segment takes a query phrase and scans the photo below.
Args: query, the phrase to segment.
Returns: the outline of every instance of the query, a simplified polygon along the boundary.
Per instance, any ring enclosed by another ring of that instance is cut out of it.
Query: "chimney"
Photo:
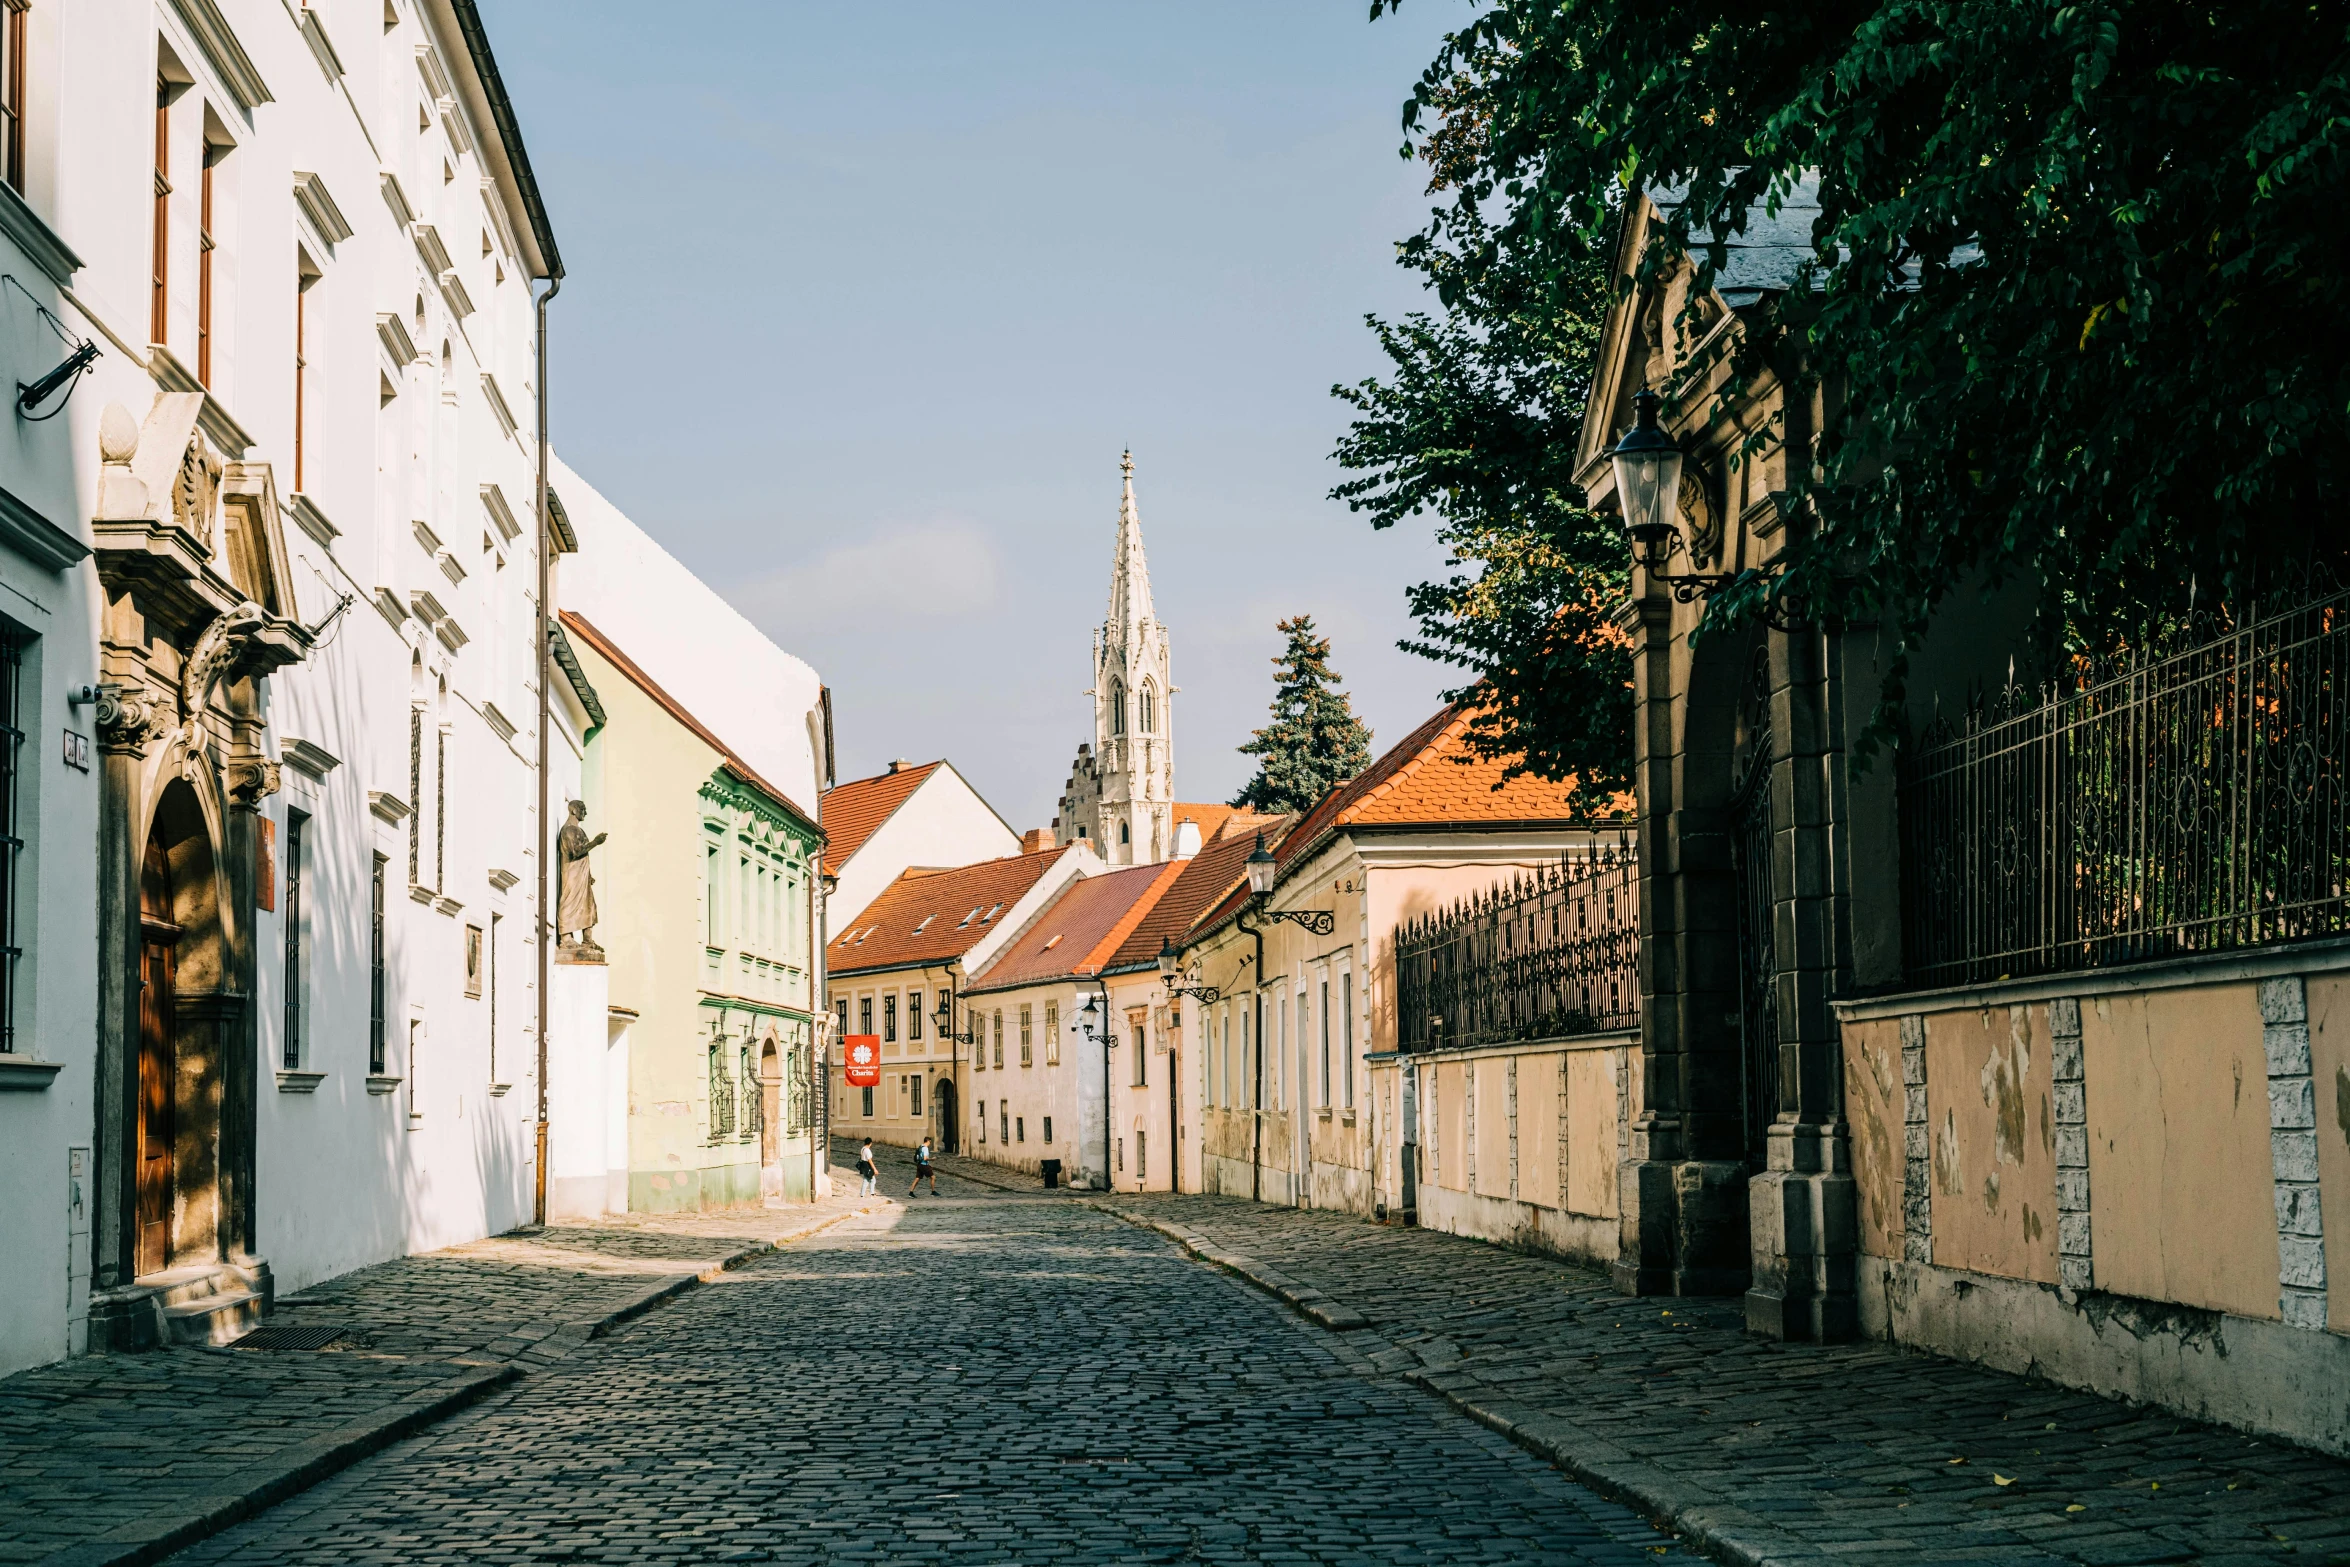
[[[1198,823],[1193,819],[1186,817],[1177,823],[1174,836],[1173,858],[1179,860],[1191,858],[1199,853],[1201,846],[1201,832]]]
[[[1054,847],[1054,836],[1051,830],[1041,828],[1030,830],[1021,837],[1020,853],[1026,854],[1040,852]]]
[[[889,774],[897,774],[911,765],[906,758],[893,759],[889,764],[888,769]]]

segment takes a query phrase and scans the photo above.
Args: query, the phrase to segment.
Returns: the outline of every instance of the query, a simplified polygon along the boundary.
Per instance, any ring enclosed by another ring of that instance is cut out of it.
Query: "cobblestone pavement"
[[[189,1564],[636,1562],[1633,1562],[1682,1557],[1665,1536],[1419,1390],[1387,1375],[1265,1296],[1188,1259],[1173,1244],[1076,1201],[990,1191],[893,1201],[689,1294],[451,1420],[174,1559]]]
[[[1687,1498],[1752,1517],[1808,1554],[1851,1564],[1992,1561],[2005,1563],[2350,1562],[2350,1464],[2225,1429],[1883,1345],[1787,1346],[1746,1334],[1737,1303],[1624,1298],[1596,1271],[1424,1230],[1219,1198],[1118,1196],[1115,1210],[1170,1223],[1359,1311],[1374,1327],[1331,1337],[1359,1347],[1372,1362],[1604,1457],[1608,1468],[1646,1467]]]
[[[339,1325],[344,1335],[318,1352],[192,1347],[64,1361],[0,1380],[0,1563],[33,1561],[147,1518],[193,1516],[281,1478],[286,1464],[312,1458],[483,1382],[483,1367],[555,1358],[586,1338],[588,1325],[739,1252],[861,1209],[852,1179],[824,1204],[520,1232],[355,1271],[281,1300],[271,1323]]]

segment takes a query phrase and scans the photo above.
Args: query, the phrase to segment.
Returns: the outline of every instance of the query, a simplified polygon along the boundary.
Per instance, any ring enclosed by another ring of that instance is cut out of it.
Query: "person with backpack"
[[[875,1195],[877,1187],[877,1172],[872,1139],[868,1136],[863,1141],[858,1155],[857,1168],[863,1183],[860,1196]]]
[[[914,1182],[909,1188],[909,1196],[915,1195],[922,1181],[926,1178],[930,1181],[932,1194],[937,1195],[936,1168],[932,1160],[931,1140],[925,1135],[915,1151],[916,1168]]]

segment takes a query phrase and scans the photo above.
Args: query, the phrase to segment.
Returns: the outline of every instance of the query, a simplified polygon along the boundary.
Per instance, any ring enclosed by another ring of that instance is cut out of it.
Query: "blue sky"
[[[1178,796],[1226,799],[1249,773],[1233,749],[1265,718],[1280,615],[1311,612],[1378,743],[1432,712],[1449,672],[1399,651],[1405,586],[1441,568],[1425,527],[1377,534],[1325,495],[1343,475],[1327,456],[1346,419],[1327,389],[1381,368],[1363,313],[1395,314],[1424,300],[1392,249],[1423,218],[1422,171],[1398,159],[1400,104],[1463,0],[1417,0],[1374,24],[1364,0],[837,4],[484,0],[484,10],[571,276],[551,310],[552,420],[565,459],[833,686],[843,778],[944,754],[1020,829],[1049,821],[1076,744],[1090,737],[1088,638],[1106,607],[1121,450],[1131,444],[1158,611],[1173,635]]]

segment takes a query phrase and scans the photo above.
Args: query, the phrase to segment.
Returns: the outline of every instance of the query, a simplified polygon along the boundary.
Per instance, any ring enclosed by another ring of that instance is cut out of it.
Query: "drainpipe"
[[[1251,1001],[1255,1032],[1253,1056],[1251,1182],[1251,1201],[1261,1201],[1261,1164],[1265,1070],[1265,1041],[1263,1025],[1263,930],[1247,921],[1246,906],[1236,920],[1238,928],[1251,935],[1255,942],[1254,969],[1259,979],[1252,983]]]
[[[547,1168],[549,1152],[549,1045],[551,954],[554,933],[548,915],[550,677],[552,527],[550,513],[546,306],[559,291],[563,280],[558,273],[536,301],[537,343],[537,597],[536,609],[537,743],[537,1112],[533,1223],[543,1226],[547,1218]]]
[[[1115,1192],[1114,1178],[1111,1158],[1112,1140],[1111,1087],[1110,1057],[1116,1035],[1116,1026],[1112,1017],[1106,982],[1097,975],[1094,979],[1099,993],[1103,1020],[1102,1037],[1104,1101],[1104,1162],[1102,1168],[1102,1189],[1106,1192]]]

